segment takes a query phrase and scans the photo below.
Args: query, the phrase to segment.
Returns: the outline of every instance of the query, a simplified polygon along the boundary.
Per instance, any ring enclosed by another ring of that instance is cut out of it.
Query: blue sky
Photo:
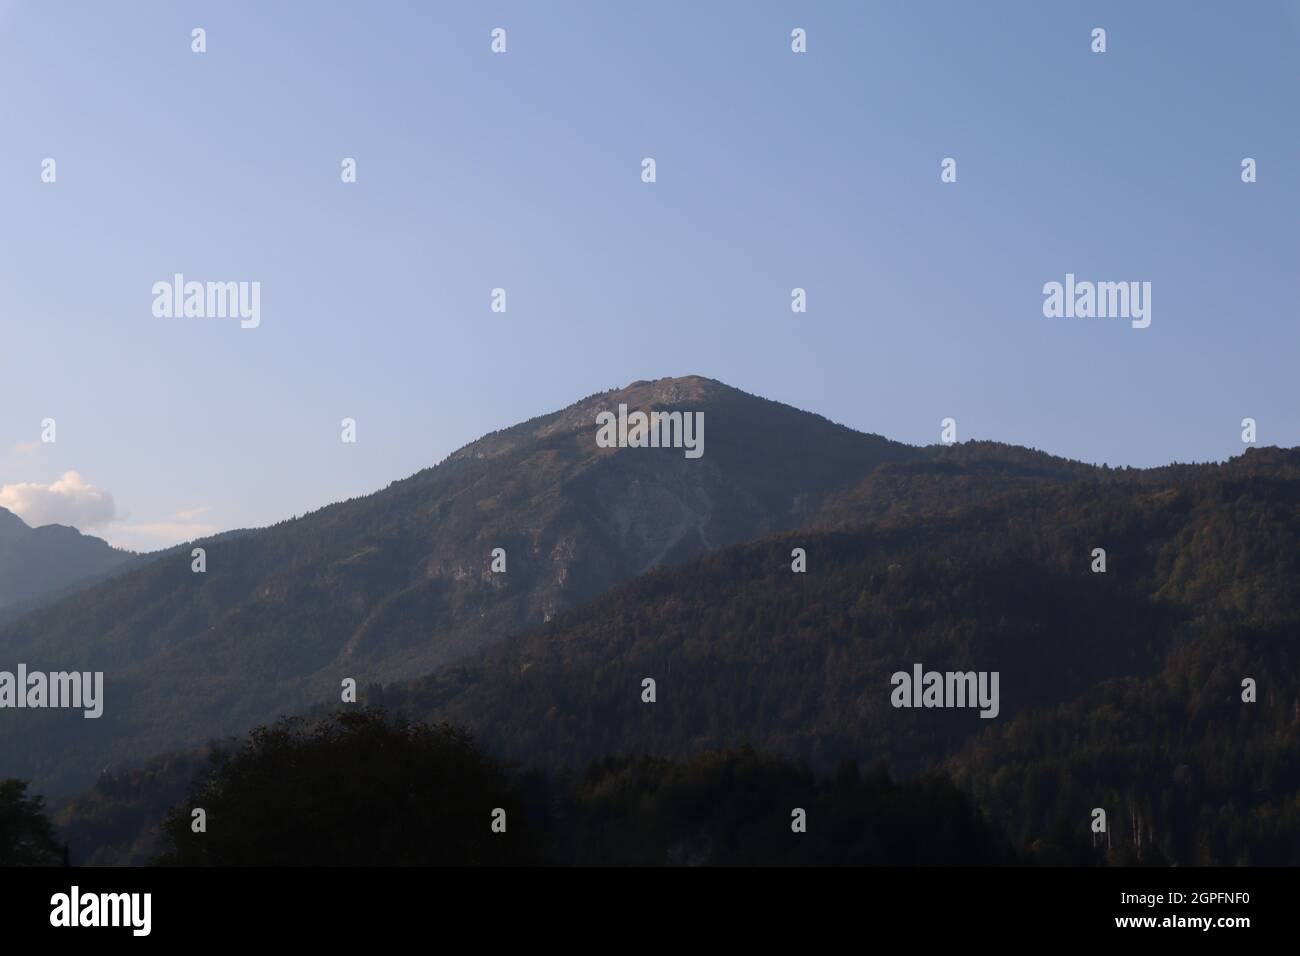
[[[149,550],[215,530],[264,524],[386,486],[490,431],[636,379],[699,373],[900,441],[935,443],[942,417],[957,418],[959,439],[990,438],[1111,465],[1221,459],[1241,452],[1240,419],[1257,418],[1260,444],[1299,445],[1296,228],[1300,215],[1300,9],[1293,3],[595,3],[92,3],[0,3],[0,501],[75,524],[129,548]],[[260,281],[262,324],[153,317],[151,285],[179,271],[191,279]],[[1152,282],[1152,325],[1044,317],[1042,286],[1070,272],[1082,279]],[[790,313],[790,289],[808,289],[808,313]],[[808,54],[790,52],[791,28],[808,30]],[[508,313],[489,311],[491,288],[507,288]],[[342,158],[358,159],[358,183],[340,183]],[[357,444],[339,441],[341,418],[358,420]],[[509,52],[492,55],[489,32],[505,27]],[[958,160],[958,182],[938,181],[943,157]],[[190,52],[191,28],[206,28],[208,53]],[[1240,161],[1256,158],[1260,181],[1242,184]],[[1108,52],[1090,52],[1090,30],[1107,29]],[[640,161],[656,158],[658,182],[641,183]],[[40,183],[43,158],[57,160],[57,184]],[[45,417],[57,420],[57,443],[39,443]]]

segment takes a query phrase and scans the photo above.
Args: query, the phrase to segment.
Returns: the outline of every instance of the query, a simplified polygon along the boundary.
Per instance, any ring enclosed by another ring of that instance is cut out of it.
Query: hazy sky
[[[1260,444],[1300,445],[1297,230],[1300,204],[1300,14],[1295,3],[816,2],[556,3],[97,2],[0,4],[0,504],[146,550],[226,528],[264,524],[386,486],[484,433],[636,379],[697,373],[906,442],[937,442],[940,418],[957,418],[959,439],[994,438],[1098,463],[1145,465],[1239,454],[1241,418],[1257,418]],[[180,272],[189,279],[261,282],[261,327],[241,330],[238,320],[155,318],[151,286]],[[1069,273],[1088,280],[1152,282],[1152,323],[1043,317],[1043,285]],[[790,52],[791,28],[808,30],[808,54]],[[807,288],[808,313],[791,313],[790,289]],[[490,289],[507,289],[508,313],[489,311]],[[505,27],[509,52],[492,55],[489,32]],[[358,159],[358,183],[340,182],[342,158]],[[1242,157],[1257,159],[1259,182],[1241,183]],[[358,420],[358,443],[340,442],[342,418]],[[208,53],[191,53],[191,28],[206,28]],[[957,159],[958,182],[940,183],[942,158]],[[1089,51],[1095,26],[1107,29],[1107,53]],[[656,159],[658,182],[641,182],[642,157]],[[57,421],[57,443],[40,443],[42,419]],[[57,160],[57,183],[40,182],[44,158]]]

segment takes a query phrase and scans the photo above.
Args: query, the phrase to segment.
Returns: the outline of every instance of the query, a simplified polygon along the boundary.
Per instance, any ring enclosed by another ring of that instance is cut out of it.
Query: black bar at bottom
[[[860,935],[897,931],[931,940],[1033,941],[1049,931],[1053,938],[1203,938],[1228,943],[1253,933],[1292,935],[1296,926],[1296,869],[1203,868],[1199,869],[705,869],[673,871],[614,869],[280,869],[53,868],[0,870],[0,921],[7,944],[38,936],[51,940],[76,932],[80,942],[237,942],[281,937],[303,943],[373,942],[410,935],[452,943],[445,933],[468,929],[495,943],[512,935],[540,946],[550,937],[682,940],[682,932],[770,942],[772,933],[824,933],[831,928]],[[117,921],[117,926],[70,925]]]

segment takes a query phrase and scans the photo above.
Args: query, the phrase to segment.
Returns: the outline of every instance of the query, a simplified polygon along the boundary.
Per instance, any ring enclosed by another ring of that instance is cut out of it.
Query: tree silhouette
[[[27,782],[16,779],[0,780],[0,866],[56,866],[63,857],[63,849],[55,838],[52,825],[45,814],[42,797],[27,797]]]
[[[375,865],[494,865],[530,863],[536,858],[529,826],[515,788],[500,769],[484,757],[466,733],[446,725],[415,724],[374,711],[343,712],[318,723],[288,720],[253,731],[238,751],[214,753],[212,772],[194,788],[187,803],[172,810],[162,826],[169,846],[159,862],[182,865],[356,866]],[[499,809],[505,812],[505,832],[492,829]],[[196,833],[195,808],[205,812],[205,828]]]

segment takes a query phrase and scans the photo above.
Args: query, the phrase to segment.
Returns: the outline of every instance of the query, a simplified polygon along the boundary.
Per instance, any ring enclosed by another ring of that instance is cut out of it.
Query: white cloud
[[[103,526],[113,521],[116,515],[115,503],[110,493],[86,483],[76,471],[69,471],[52,484],[27,483],[9,484],[0,487],[0,506],[12,511],[33,527],[51,524],[69,525],[83,531]]]

